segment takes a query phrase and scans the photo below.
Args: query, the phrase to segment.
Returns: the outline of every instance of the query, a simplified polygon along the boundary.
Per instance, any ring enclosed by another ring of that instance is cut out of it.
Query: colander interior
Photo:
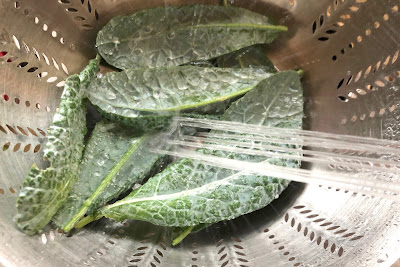
[[[42,159],[47,129],[58,106],[65,79],[71,74],[79,72],[96,53],[94,43],[97,32],[114,16],[130,14],[141,9],[163,5],[198,4],[219,4],[219,0],[167,0],[140,1],[136,0],[0,0],[0,105],[1,109],[0,124],[0,266],[192,266],[390,266],[400,257],[399,204],[383,199],[375,198],[335,188],[294,183],[275,201],[266,208],[231,221],[218,223],[197,234],[193,234],[176,247],[172,247],[164,229],[144,222],[128,221],[117,223],[104,219],[68,236],[50,225],[38,235],[29,237],[18,231],[14,225],[15,205],[21,182],[33,162],[43,167],[47,164]],[[397,140],[400,136],[399,118],[400,114],[399,98],[400,64],[399,52],[400,34],[399,0],[318,0],[312,1],[290,0],[230,0],[231,4],[247,8],[271,17],[280,24],[288,26],[289,30],[268,48],[268,55],[279,69],[303,69],[305,73],[302,81],[305,93],[305,128],[319,131],[385,138]],[[333,161],[329,169],[333,172],[345,172],[339,162]],[[336,150],[340,154],[358,153],[353,150]],[[313,165],[306,167],[318,170],[321,166]]]

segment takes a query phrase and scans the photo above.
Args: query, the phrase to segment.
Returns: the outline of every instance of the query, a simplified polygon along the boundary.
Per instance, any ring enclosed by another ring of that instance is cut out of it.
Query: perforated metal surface
[[[172,248],[163,229],[141,222],[113,223],[105,219],[68,237],[49,227],[37,236],[29,237],[16,230],[12,218],[15,213],[15,203],[20,184],[32,163],[43,165],[42,148],[46,140],[46,131],[59,102],[63,82],[68,75],[80,71],[95,54],[94,41],[97,32],[112,16],[132,13],[137,10],[164,4],[181,4],[180,0],[161,1],[117,0],[50,0],[20,1],[0,0],[0,109],[0,207],[0,265],[9,266],[193,266],[389,266],[400,256],[399,205],[387,200],[377,199],[336,189],[292,183],[282,196],[267,208],[232,221],[220,223],[189,237],[179,246]],[[289,31],[273,44],[267,53],[279,69],[302,68],[305,72],[303,83],[307,100],[305,126],[310,129],[331,132],[399,139],[399,86],[400,0],[380,0],[269,0],[251,1],[241,0],[233,3],[273,17],[280,23],[289,26]],[[183,1],[187,3],[216,3],[219,1]],[[332,171],[342,171],[339,163],[331,165]],[[336,151],[340,153],[355,153],[352,151]]]

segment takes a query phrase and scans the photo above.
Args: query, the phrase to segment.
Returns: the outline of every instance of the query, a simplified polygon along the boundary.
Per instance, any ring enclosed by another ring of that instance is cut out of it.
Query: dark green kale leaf
[[[94,80],[88,88],[88,97],[91,102],[100,109],[104,116],[130,126],[135,129],[142,131],[146,131],[163,128],[169,124],[169,118],[180,113],[186,113],[201,110],[211,114],[214,110],[223,109],[230,104],[229,100],[233,99],[244,94],[253,88],[262,80],[270,76],[272,74],[262,69],[251,69],[205,68],[190,66],[147,69],[132,69],[120,72],[107,73],[104,77]]]
[[[140,183],[152,173],[163,161],[165,157],[148,151],[153,135],[149,134],[138,136],[127,128],[113,122],[101,121],[96,126],[86,147],[83,159],[78,182],[73,187],[68,197],[58,212],[53,219],[57,226],[66,231],[70,231],[81,218],[86,214],[90,214],[95,210],[102,207],[109,201],[116,198],[122,193],[132,188],[136,183]]]
[[[95,217],[104,216],[118,221],[126,219],[134,219],[148,221],[157,225],[167,226],[188,227],[187,230],[198,225],[215,223],[219,221],[232,219],[264,207],[276,198],[288,185],[289,181],[272,177],[253,174],[242,174],[236,171],[210,166],[191,159],[182,159],[168,166],[165,170],[151,178],[142,186],[123,199],[100,210]],[[286,71],[274,75],[264,80],[255,88],[231,106],[223,115],[222,120],[232,121],[267,126],[300,129],[302,125],[303,109],[303,101],[301,85],[298,73],[294,71]],[[221,151],[211,151],[203,150],[204,153],[228,158],[261,162],[267,162],[275,165],[299,168],[300,162],[296,160],[244,155]]]
[[[167,7],[162,7],[140,11],[130,16],[114,17],[98,34],[96,42],[99,53],[108,63],[120,69],[139,68],[166,67],[182,65],[194,61],[208,60],[255,44],[266,44],[271,42],[283,31],[287,31],[286,27],[272,25],[267,17],[242,8],[205,5],[193,5],[195,6]]]
[[[99,70],[100,57],[96,57],[79,75],[73,75],[67,79],[65,85],[58,111],[54,115],[53,121],[48,131],[48,141],[45,148],[44,157],[48,159],[50,163],[50,167],[44,170],[39,169],[36,165],[32,166],[22,186],[17,203],[17,209],[16,222],[19,228],[29,235],[33,235],[47,224],[65,201],[72,186],[78,179],[79,168],[84,148],[84,137],[86,133],[86,104],[84,100],[86,88]]]

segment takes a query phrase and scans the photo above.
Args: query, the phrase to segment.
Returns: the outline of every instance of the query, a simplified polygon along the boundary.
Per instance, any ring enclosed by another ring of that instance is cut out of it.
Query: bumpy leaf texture
[[[115,220],[134,219],[148,221],[154,224],[165,226],[177,226],[182,227],[213,223],[223,220],[228,220],[264,207],[279,195],[288,185],[288,181],[273,177],[249,174],[241,174],[236,171],[219,168],[203,164],[192,159],[182,159],[170,165],[162,172],[151,178],[141,187],[134,191],[127,197],[111,205],[107,206],[100,211],[101,215]],[[221,119],[225,120],[259,125],[300,129],[302,125],[303,109],[302,90],[298,73],[291,71],[276,74],[264,80],[255,88],[235,103],[227,110]],[[201,150],[205,153],[236,159],[260,162],[266,161],[275,165],[299,168],[300,162],[293,160],[242,155],[228,152]]]
[[[147,149],[154,136],[150,134],[139,136],[130,130],[115,123],[106,121],[102,121],[97,124],[86,147],[83,159],[78,182],[73,187],[64,204],[53,219],[57,226],[66,231],[70,231],[79,220],[86,214],[90,214],[96,209],[103,206],[109,201],[116,198],[122,193],[132,188],[135,183],[140,183],[152,173],[162,163],[165,157],[158,154],[150,153]]]
[[[163,7],[140,11],[130,16],[114,17],[98,34],[96,42],[99,53],[110,64],[121,69],[177,66],[194,61],[206,60],[220,56],[254,44],[269,43],[273,41],[281,31],[287,31],[286,27],[272,25],[267,17],[241,8],[204,5],[193,5],[195,6]]]
[[[16,220],[18,227],[26,233],[32,235],[44,227],[51,219],[65,200],[71,188],[78,178],[79,168],[84,147],[84,137],[86,133],[86,105],[84,101],[85,89],[95,75],[99,70],[99,64],[100,58],[98,57],[90,62],[88,66],[78,75],[71,76],[66,81],[59,108],[48,131],[48,140],[44,152],[44,157],[48,159],[51,164],[49,168],[42,170],[34,165],[30,170],[22,186],[17,203],[17,211]]]
[[[229,105],[229,100],[244,94],[253,88],[262,80],[268,77],[272,74],[262,69],[205,68],[189,66],[147,69],[132,69],[120,72],[109,73],[99,79],[95,79],[88,88],[88,99],[101,110],[104,116],[143,131],[154,129],[160,129],[168,125],[168,118],[180,112],[184,113],[207,108],[207,113],[213,112],[212,107],[218,107]]]

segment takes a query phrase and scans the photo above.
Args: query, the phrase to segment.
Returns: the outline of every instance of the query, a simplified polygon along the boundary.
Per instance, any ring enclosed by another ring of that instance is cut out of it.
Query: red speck
[[[7,101],[9,100],[9,96],[8,95],[4,95],[4,100]]]
[[[0,57],[2,57],[8,54],[8,52],[6,51],[0,51]]]

